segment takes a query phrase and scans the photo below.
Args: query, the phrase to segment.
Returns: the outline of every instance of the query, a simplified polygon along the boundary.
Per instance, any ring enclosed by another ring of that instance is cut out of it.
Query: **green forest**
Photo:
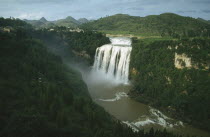
[[[210,57],[209,55],[210,51],[210,39],[202,38],[186,38],[188,39],[174,40],[167,40],[147,39],[141,40],[133,39],[132,52],[131,56],[130,69],[130,77],[134,84],[133,88],[131,92],[131,96],[137,100],[151,105],[156,107],[167,113],[173,117],[180,119],[186,122],[203,129],[210,130],[210,108],[209,110],[210,102],[210,69],[209,71]],[[187,67],[184,61],[180,59],[180,64],[184,67],[181,69],[175,67],[175,53],[180,55],[184,54],[191,59],[192,67]]]
[[[102,18],[93,22],[90,22],[82,25],[83,28],[95,30],[113,34],[132,34],[138,36],[152,36],[171,37],[175,38],[194,37],[209,37],[210,35],[210,24],[207,22],[189,17],[185,17],[172,13],[162,13],[164,14],[156,15],[152,15],[144,17],[132,16],[125,14],[117,14],[115,15]]]
[[[97,105],[91,100],[87,87],[83,81],[80,73],[67,66],[59,56],[55,55],[48,50],[46,41],[49,40],[65,45],[66,41],[72,41],[68,43],[74,43],[72,47],[66,49],[85,50],[81,47],[77,48],[79,46],[78,37],[84,41],[85,38],[91,38],[85,40],[88,40],[90,44],[95,43],[90,41],[93,37],[100,37],[104,40],[101,42],[107,42],[106,38],[101,34],[88,32],[89,37],[84,35],[87,33],[81,34],[70,34],[71,38],[65,38],[69,35],[63,35],[62,31],[54,32],[48,32],[45,30],[36,30],[31,26],[22,21],[14,19],[8,19],[0,18],[0,27],[10,26],[11,31],[9,32],[0,31],[0,93],[0,137],[26,137],[30,136],[37,137],[44,137],[48,136],[55,137],[124,137],[181,137],[181,136],[170,133],[165,130],[161,131],[152,129],[147,133],[141,130],[137,133],[111,116],[102,108]],[[91,49],[88,53],[93,54]],[[75,40],[71,37],[75,36]],[[67,47],[70,46],[67,42]]]
[[[63,54],[67,54],[69,51],[69,54],[65,56],[71,56],[71,58],[74,58],[80,55],[81,57],[82,58],[86,60],[89,64],[92,64],[93,63],[96,50],[96,48],[108,43],[110,43],[109,38],[105,37],[104,34],[98,32],[88,31],[89,30],[82,32],[71,32],[65,27],[59,27],[57,26],[52,28],[57,31],[49,31],[49,29],[41,29],[34,31],[30,32],[30,35],[35,38],[40,39],[47,45],[51,48],[54,46],[54,48],[58,49],[61,48],[61,49],[65,48],[68,52],[62,53]],[[76,54],[77,56],[74,55]]]

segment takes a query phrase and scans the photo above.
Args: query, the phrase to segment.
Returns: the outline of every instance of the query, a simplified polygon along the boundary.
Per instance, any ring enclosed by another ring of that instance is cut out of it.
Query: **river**
[[[123,70],[130,67],[126,66],[129,62],[129,61],[131,42],[127,41],[127,38],[119,38],[122,40],[116,39],[111,39],[112,44],[105,45],[97,49],[95,60],[93,67],[87,70],[81,69],[80,71],[82,72],[83,78],[87,85],[91,96],[94,101],[105,109],[109,113],[129,126],[136,132],[140,129],[143,129],[147,131],[152,127],[155,129],[162,129],[166,128],[169,131],[180,134],[193,136],[193,135],[206,137],[210,137],[210,133],[204,131],[193,127],[182,122],[168,117],[158,110],[149,106],[136,101],[130,98],[127,94],[131,87],[131,83],[128,82],[126,77],[128,77],[128,71]],[[117,71],[121,71],[119,76]],[[109,75],[113,72],[113,76]],[[127,51],[125,48],[127,44]],[[124,46],[123,43],[127,43]],[[116,61],[114,60],[118,60],[118,64]],[[123,63],[119,63],[120,61]],[[115,64],[115,66],[112,65]]]

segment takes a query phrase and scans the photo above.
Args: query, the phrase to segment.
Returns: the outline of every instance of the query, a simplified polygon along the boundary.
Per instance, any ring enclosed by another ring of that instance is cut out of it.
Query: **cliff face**
[[[88,52],[84,51],[78,52],[74,50],[72,52],[77,56],[81,57],[88,60],[91,58],[89,54],[86,53]]]
[[[192,59],[185,54],[186,53],[181,54],[175,53],[175,57],[174,62],[175,68],[180,69],[188,68],[189,69],[193,68],[195,69],[199,69],[198,64],[199,63],[194,63],[193,65],[192,60]],[[200,65],[202,68],[202,70],[208,70],[209,68],[209,64],[207,63],[205,64],[201,63]]]
[[[132,68],[131,71],[131,75],[132,75],[136,76],[138,73],[139,75],[139,73],[136,68]]]
[[[137,100],[144,100],[148,99],[149,103],[162,108],[166,108],[169,106],[176,109],[176,113],[175,114],[178,118],[182,118],[187,122],[191,123],[195,123],[201,127],[206,129],[210,126],[207,122],[208,120],[210,124],[210,122],[207,116],[210,115],[208,111],[207,107],[210,103],[210,91],[209,93],[210,85],[208,84],[210,81],[209,69],[210,59],[209,52],[210,54],[210,39],[198,38],[196,39],[170,40],[137,40],[133,42],[132,48],[130,67],[130,76],[133,82],[134,87],[133,94]],[[202,100],[202,103],[196,103],[200,100]],[[192,112],[197,112],[197,114],[192,114]]]
[[[190,59],[186,54],[182,53],[184,54],[179,54],[175,53],[175,55],[174,64],[177,69],[189,68],[193,68],[192,67],[191,57]]]

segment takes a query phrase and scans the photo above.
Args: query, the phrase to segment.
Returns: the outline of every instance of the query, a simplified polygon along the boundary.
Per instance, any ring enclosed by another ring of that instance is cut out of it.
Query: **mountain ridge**
[[[41,20],[39,21],[46,22],[48,21],[43,17],[39,19]]]
[[[90,22],[89,21],[89,20],[85,18],[81,18],[77,20],[74,18],[70,16],[67,16],[67,17],[63,19],[59,19],[54,21],[49,21],[44,17],[43,17],[38,20],[30,20],[24,19],[22,20],[28,23],[37,28],[48,28],[54,26],[62,26],[75,28],[84,23]]]
[[[177,37],[190,36],[198,36],[203,35],[208,36],[210,32],[210,24],[191,17],[185,17],[177,14],[171,13],[162,13],[164,14],[156,15],[151,15],[144,17],[132,16],[125,14],[118,14],[101,18],[92,22],[89,22],[81,26],[86,29],[90,29],[100,31],[104,31],[105,33],[126,34],[144,35],[167,36]]]

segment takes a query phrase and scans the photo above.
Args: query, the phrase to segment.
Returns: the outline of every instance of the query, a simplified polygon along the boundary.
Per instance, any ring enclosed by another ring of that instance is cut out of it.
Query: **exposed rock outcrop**
[[[192,64],[191,58],[187,56],[187,55],[183,53],[184,54],[179,54],[175,53],[175,58],[174,63],[175,67],[179,69],[188,68],[192,68],[193,67]]]

